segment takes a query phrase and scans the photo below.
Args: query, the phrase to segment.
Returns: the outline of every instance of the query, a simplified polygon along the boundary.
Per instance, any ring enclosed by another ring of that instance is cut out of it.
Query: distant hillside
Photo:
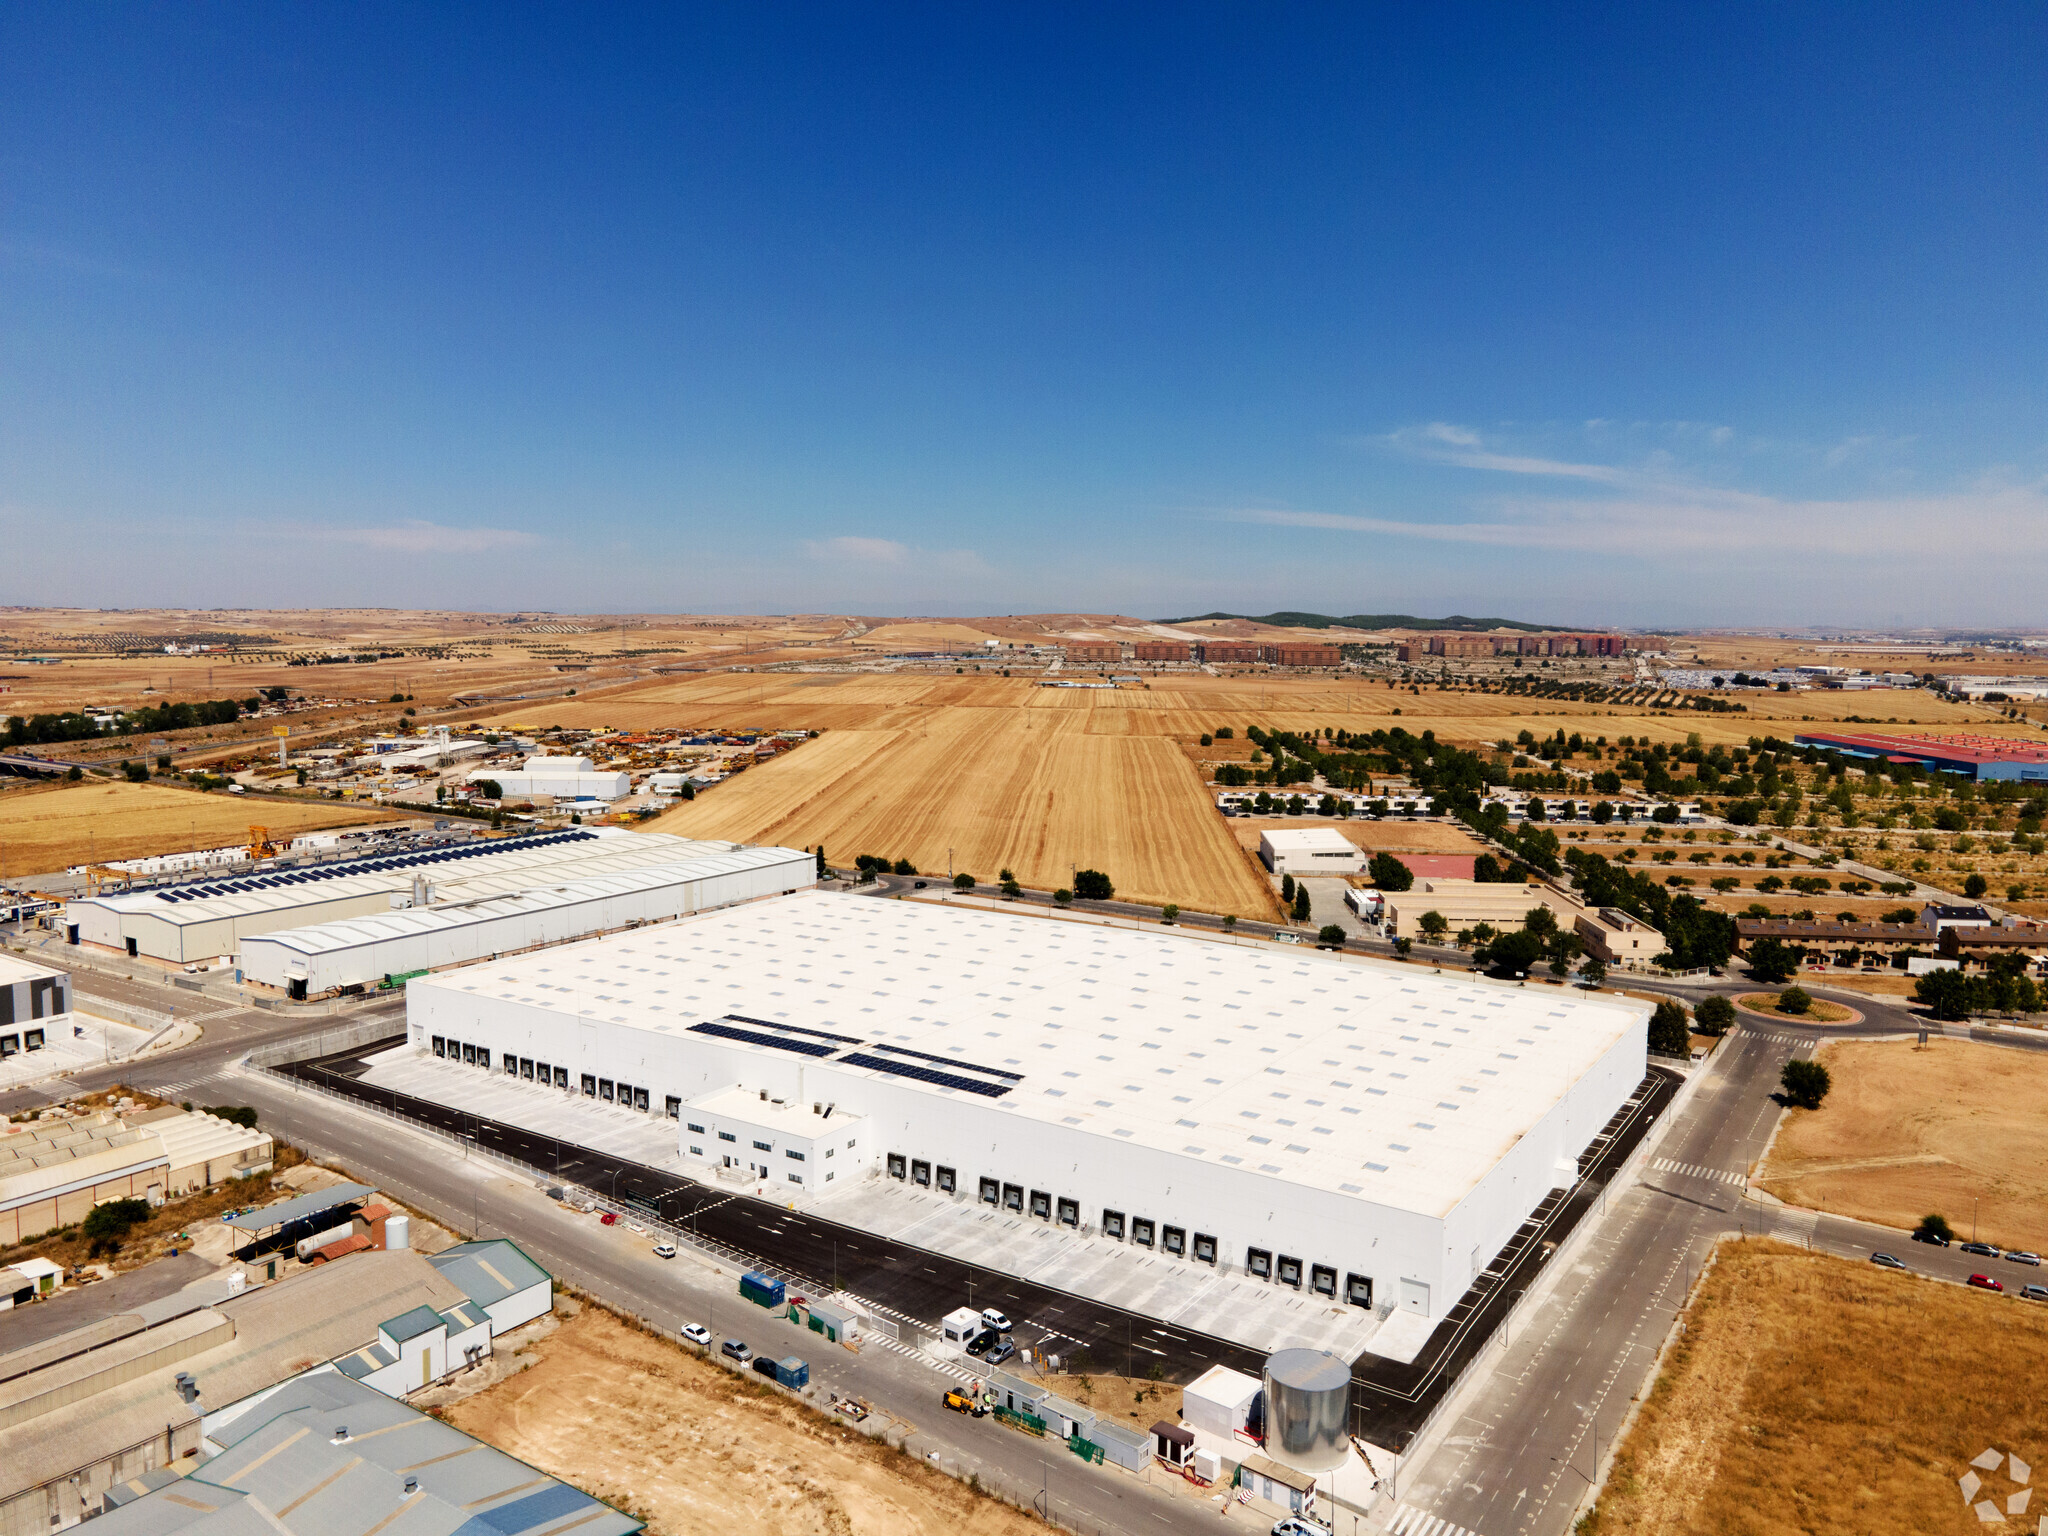
[[[1546,632],[1559,627],[1498,618],[1479,618],[1457,615],[1434,619],[1398,614],[1358,615],[1339,617],[1303,612],[1278,612],[1262,616],[1212,612],[1207,614],[1157,621],[1166,625],[1211,620],[1240,620],[1278,627],[1318,629],[1341,627],[1369,630],[1396,629],[1480,631],[1506,629],[1530,632]]]

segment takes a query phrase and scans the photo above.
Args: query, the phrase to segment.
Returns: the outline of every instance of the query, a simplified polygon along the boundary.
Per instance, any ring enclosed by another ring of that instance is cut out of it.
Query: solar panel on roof
[[[837,1047],[805,1040],[801,1040],[715,1023],[699,1023],[689,1027],[692,1031],[723,1038],[738,1040],[813,1057],[830,1056]]]
[[[1010,1091],[1009,1085],[986,1082],[892,1060],[863,1052],[856,1052],[836,1058],[836,1064],[861,1066],[892,1075],[963,1090],[987,1097],[1001,1097]]]
[[[1004,1070],[985,1067],[973,1063],[899,1046],[876,1043],[872,1048],[896,1054],[913,1057],[943,1065],[971,1070],[1014,1081],[1023,1081],[1023,1074]]]
[[[762,1020],[728,1013],[725,1018],[739,1022],[792,1032],[853,1045],[864,1045],[864,1041],[858,1037],[851,1037],[782,1022]]]

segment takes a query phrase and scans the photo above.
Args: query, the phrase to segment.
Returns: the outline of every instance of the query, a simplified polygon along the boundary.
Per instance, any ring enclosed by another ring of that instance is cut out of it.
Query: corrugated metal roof
[[[334,1209],[338,1206],[363,1200],[374,1192],[371,1186],[349,1182],[224,1219],[224,1224],[245,1231],[255,1231],[286,1224]]]
[[[488,1306],[539,1283],[549,1283],[551,1275],[509,1240],[495,1239],[458,1245],[429,1257],[429,1262],[480,1306]]]

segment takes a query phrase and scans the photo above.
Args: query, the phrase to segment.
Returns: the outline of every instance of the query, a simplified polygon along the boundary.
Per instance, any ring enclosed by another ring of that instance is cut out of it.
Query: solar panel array
[[[812,1057],[830,1056],[838,1047],[739,1028],[730,1025],[706,1022],[689,1026],[691,1031],[760,1045]]]
[[[883,1051],[982,1073],[1016,1082],[1023,1081],[1023,1074],[989,1067],[904,1047],[877,1043],[872,1048]]]
[[[157,898],[174,904],[217,896],[304,884],[342,877],[432,865],[520,849],[538,848],[593,839],[595,834],[585,830],[569,830],[557,833],[407,854],[371,856],[301,871],[281,871],[156,891]]]
[[[763,1020],[735,1014],[726,1014],[726,1018],[740,1023],[756,1025],[781,1031],[786,1031],[851,1045],[862,1045],[867,1043],[858,1037],[851,1037],[782,1022]]]
[[[857,1052],[838,1057],[835,1063],[869,1068],[888,1074],[945,1087],[956,1088],[987,1097],[999,1097],[1011,1091],[1009,1085],[991,1083],[896,1061],[863,1052]]]

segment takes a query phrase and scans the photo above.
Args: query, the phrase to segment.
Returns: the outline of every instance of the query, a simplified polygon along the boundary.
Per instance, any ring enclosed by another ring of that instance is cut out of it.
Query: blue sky
[[[104,606],[377,605],[731,612],[1446,611],[1631,624],[2039,624],[2048,559],[2048,12],[2032,5],[1779,7],[970,6],[8,6],[0,19],[0,602]]]

